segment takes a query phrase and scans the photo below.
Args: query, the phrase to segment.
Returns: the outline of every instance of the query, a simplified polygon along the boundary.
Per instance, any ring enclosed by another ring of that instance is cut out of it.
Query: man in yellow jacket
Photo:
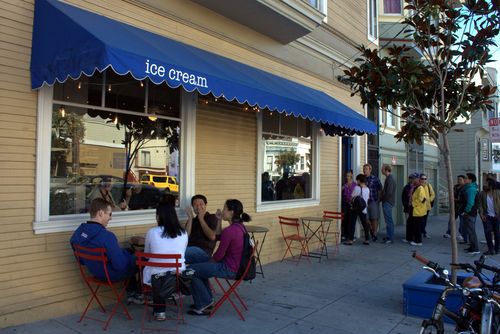
[[[425,191],[427,196],[428,200],[426,203],[427,209],[427,213],[424,218],[422,225],[422,233],[424,238],[430,238],[426,231],[427,220],[428,216],[429,213],[432,208],[435,197],[435,193],[431,184],[427,182],[427,177],[424,173],[420,175],[421,184]]]
[[[414,246],[422,246],[422,229],[425,218],[428,212],[428,207],[429,197],[427,192],[423,186],[421,178],[415,178],[413,182],[414,182],[414,190],[411,197],[411,204],[412,208],[411,215],[411,240],[410,244]]]

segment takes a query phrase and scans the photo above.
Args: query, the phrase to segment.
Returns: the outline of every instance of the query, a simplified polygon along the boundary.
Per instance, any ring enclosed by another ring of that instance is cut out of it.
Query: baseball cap
[[[413,179],[420,178],[420,173],[414,172],[415,173],[411,173],[409,176],[410,179]]]

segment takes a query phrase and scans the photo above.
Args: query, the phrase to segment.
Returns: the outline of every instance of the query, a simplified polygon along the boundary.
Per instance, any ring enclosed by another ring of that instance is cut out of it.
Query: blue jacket
[[[74,233],[70,240],[71,245],[77,244],[83,246],[91,248],[106,248],[108,259],[107,269],[111,280],[120,280],[129,277],[135,273],[135,257],[125,250],[121,248],[115,235],[100,224],[96,222],[89,221],[80,225]],[[100,279],[106,278],[103,266],[100,262],[84,260],[84,264],[92,275]]]

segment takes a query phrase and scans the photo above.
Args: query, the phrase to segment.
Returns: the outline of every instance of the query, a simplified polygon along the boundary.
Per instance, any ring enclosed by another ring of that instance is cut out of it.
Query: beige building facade
[[[55,1],[37,0],[0,0],[0,173],[3,185],[0,189],[0,236],[2,248],[0,276],[0,327],[23,323],[81,311],[89,294],[80,279],[69,242],[73,230],[88,218],[85,203],[97,177],[112,176],[117,190],[116,201],[121,201],[119,184],[125,177],[124,170],[131,151],[122,140],[124,133],[131,133],[132,142],[147,139],[130,170],[146,170],[148,163],[158,170],[175,171],[179,181],[178,206],[180,220],[185,218],[182,208],[189,205],[191,196],[200,192],[208,197],[208,210],[213,212],[222,207],[226,199],[238,198],[252,217],[252,224],[270,228],[260,258],[265,263],[281,259],[285,249],[277,219],[279,215],[296,217],[321,215],[322,210],[338,210],[342,168],[341,137],[326,135],[321,122],[296,117],[285,110],[271,110],[241,101],[228,101],[221,96],[154,84],[147,78],[135,78],[128,74],[118,77],[111,67],[104,71],[44,84],[33,90],[32,59],[35,5],[52,6]],[[359,0],[331,1],[231,1],[249,13],[236,19],[235,8],[212,8],[209,1],[162,0],[72,0],[63,3],[163,37],[240,63],[326,94],[356,112],[365,115],[358,99],[350,96],[349,88],[335,78],[353,61],[357,45],[377,42],[368,33],[371,1]],[[124,244],[131,236],[142,235],[155,224],[154,210],[147,207],[115,213],[109,227]],[[300,148],[297,160],[287,163],[274,153],[266,166],[266,144],[284,140]],[[364,135],[354,135],[350,165],[361,166],[366,160],[366,140]],[[276,185],[286,172],[294,180],[294,197],[278,200]],[[262,176],[267,167],[272,171],[274,192],[270,200],[262,196]],[[153,125],[152,132],[146,136],[133,132],[144,118],[146,113]],[[150,116],[147,106],[157,101],[165,108]],[[97,121],[109,127],[100,134],[95,131]],[[129,36],[122,36],[123,46],[130,42]],[[65,31],[64,20],[60,20],[60,30]],[[335,129],[342,130],[344,124],[340,122]],[[265,18],[270,20],[268,25],[261,24]],[[295,191],[299,183],[303,193]]]

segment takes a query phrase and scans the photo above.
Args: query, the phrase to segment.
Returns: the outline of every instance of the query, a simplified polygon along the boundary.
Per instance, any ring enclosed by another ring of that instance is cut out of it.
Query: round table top
[[[253,233],[265,233],[269,231],[269,229],[265,227],[261,226],[251,225],[247,225],[245,226],[248,232]]]
[[[129,241],[130,241],[131,244],[135,246],[139,246],[143,247],[145,244],[145,237],[141,236],[132,236]]]
[[[316,222],[329,222],[333,220],[332,218],[328,218],[317,216],[319,217],[301,217],[302,222],[303,221]]]

